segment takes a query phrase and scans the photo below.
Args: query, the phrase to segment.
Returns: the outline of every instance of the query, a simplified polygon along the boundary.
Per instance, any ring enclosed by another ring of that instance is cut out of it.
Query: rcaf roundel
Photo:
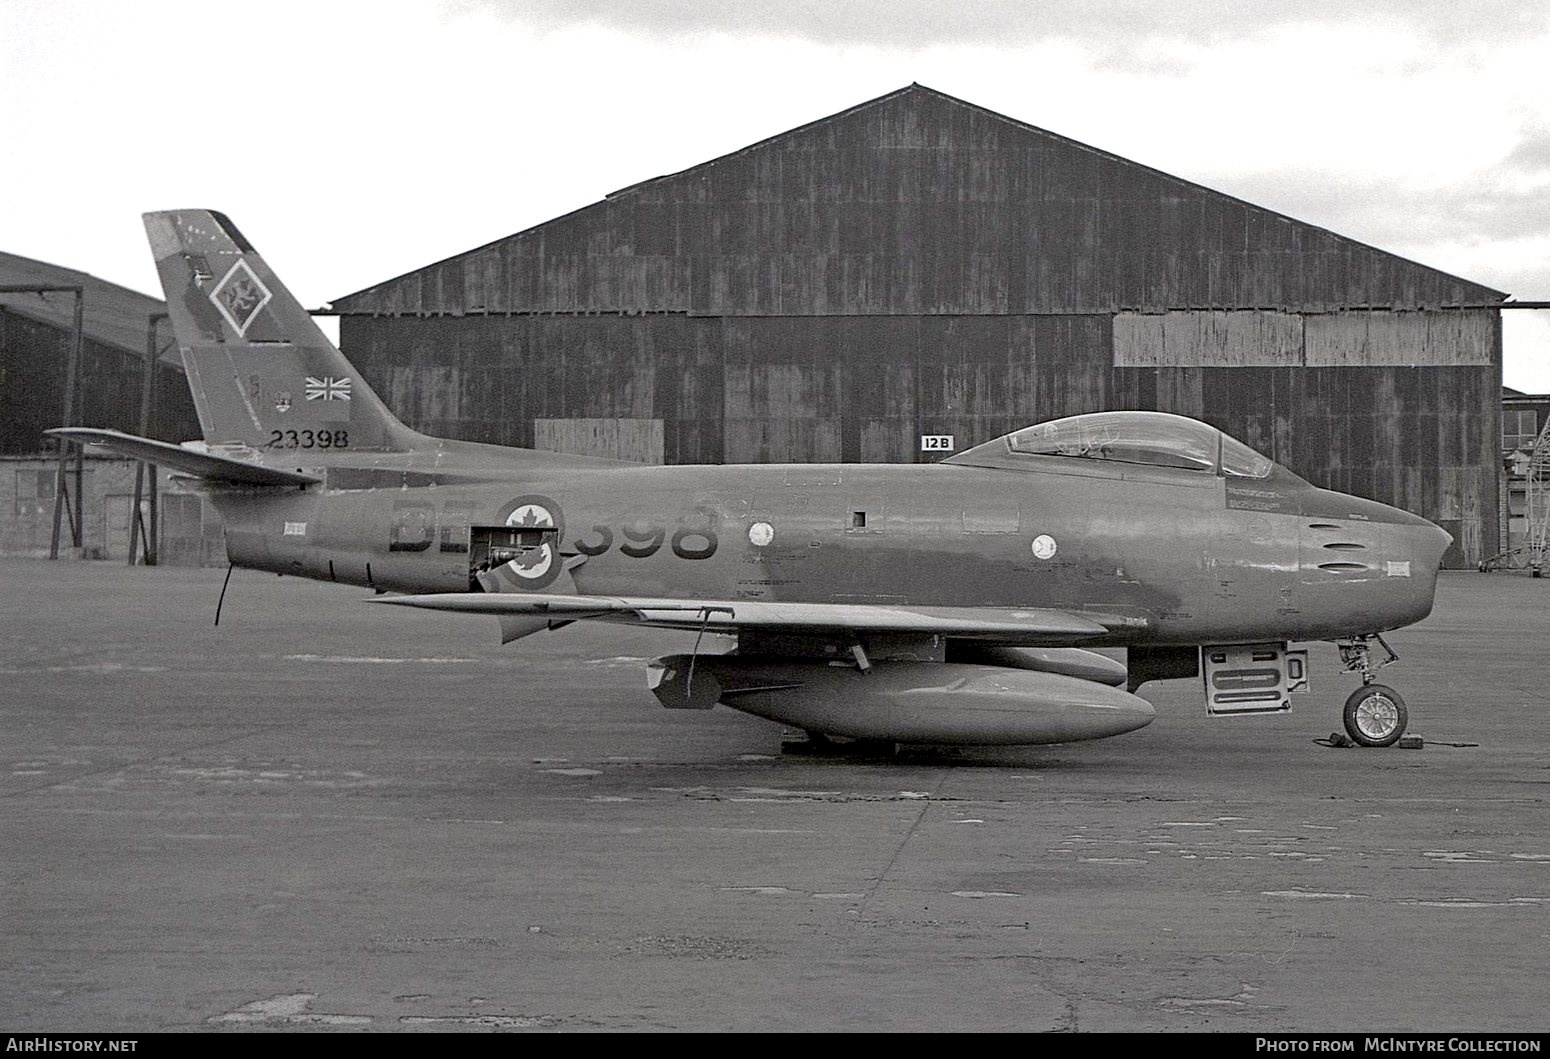
[[[546,535],[544,543],[498,568],[497,572],[513,589],[529,591],[546,587],[557,579],[563,567],[558,545],[564,532],[559,505],[548,497],[532,495],[516,499],[502,508],[501,522],[510,527],[555,530],[552,535]]]

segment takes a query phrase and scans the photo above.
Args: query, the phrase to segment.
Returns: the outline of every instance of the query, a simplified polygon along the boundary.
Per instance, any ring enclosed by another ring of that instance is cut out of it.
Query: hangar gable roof
[[[84,295],[82,328],[86,337],[141,359],[144,355],[149,316],[165,312],[165,302],[80,271],[0,251],[0,285],[82,286]],[[74,326],[74,295],[68,292],[41,293],[0,293],[0,310],[12,312],[69,332]],[[167,337],[162,337],[162,360],[182,366],[178,356]],[[164,328],[159,335],[168,335]]]
[[[571,213],[333,301],[339,315],[424,315],[669,312],[696,315],[829,315],[893,313],[1074,313],[1177,308],[1295,308],[1309,311],[1495,304],[1507,295],[916,84],[680,172],[640,182]]]

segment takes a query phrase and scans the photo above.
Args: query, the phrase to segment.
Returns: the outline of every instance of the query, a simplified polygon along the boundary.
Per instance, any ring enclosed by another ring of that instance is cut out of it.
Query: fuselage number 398
[[[619,527],[623,542],[619,544],[619,552],[633,558],[646,558],[656,553],[666,539],[673,554],[682,559],[690,560],[707,559],[715,554],[719,541],[714,527],[715,517],[703,511],[684,516],[669,538],[666,526],[641,520]],[[602,555],[615,545],[615,534],[611,528],[602,524],[594,524],[589,534],[596,539],[579,538],[573,542],[577,551],[588,556]],[[697,526],[689,521],[697,513],[704,522]]]

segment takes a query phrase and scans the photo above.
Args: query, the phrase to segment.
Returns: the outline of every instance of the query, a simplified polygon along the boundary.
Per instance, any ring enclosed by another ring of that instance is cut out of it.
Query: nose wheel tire
[[[1368,747],[1387,747],[1398,741],[1405,731],[1408,721],[1408,712],[1403,699],[1396,690],[1380,684],[1369,684],[1357,689],[1346,701],[1343,713],[1344,726],[1349,737],[1357,744]]]

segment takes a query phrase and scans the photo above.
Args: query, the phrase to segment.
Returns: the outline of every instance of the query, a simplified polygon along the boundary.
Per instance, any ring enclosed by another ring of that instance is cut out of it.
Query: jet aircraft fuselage
[[[569,560],[570,591],[607,596],[953,607],[1049,607],[1085,615],[1109,630],[1090,644],[1189,644],[1266,639],[1323,639],[1384,631],[1416,622],[1429,612],[1447,535],[1419,517],[1372,501],[1320,489],[1277,467],[1261,478],[1237,478],[1203,470],[1062,457],[978,452],[934,465],[781,465],[504,467],[501,449],[444,442],[437,449],[357,464],[333,452],[322,467],[297,459],[292,466],[320,474],[323,485],[286,495],[227,496],[221,500],[231,558],[239,565],[402,592],[463,592],[481,561],[479,527],[531,528],[516,560],[486,565],[502,591],[541,592],[557,584]]]

